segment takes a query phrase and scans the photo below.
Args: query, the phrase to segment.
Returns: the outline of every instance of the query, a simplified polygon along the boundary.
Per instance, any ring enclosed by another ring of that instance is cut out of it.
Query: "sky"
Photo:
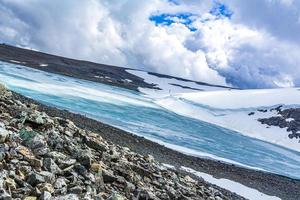
[[[211,83],[246,88],[300,87],[300,0],[143,0],[50,0],[46,1],[34,0],[0,0],[0,42],[74,58],[88,60],[102,63],[151,71]]]

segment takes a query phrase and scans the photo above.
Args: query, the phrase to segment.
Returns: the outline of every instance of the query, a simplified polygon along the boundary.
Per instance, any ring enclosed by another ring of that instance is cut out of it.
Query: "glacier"
[[[49,105],[79,113],[146,138],[172,148],[191,155],[216,159],[248,167],[266,171],[295,178],[300,179],[299,164],[300,166],[300,153],[295,149],[291,149],[284,146],[275,144],[271,142],[251,137],[212,121],[201,119],[197,117],[186,115],[187,109],[194,112],[195,103],[181,92],[192,92],[188,89],[182,88],[182,91],[175,91],[180,94],[170,94],[170,91],[160,91],[158,95],[145,95],[145,91],[143,93],[106,85],[45,72],[29,68],[19,65],[0,62],[0,82],[6,85],[9,89]],[[208,112],[214,112],[208,105],[207,108]],[[181,107],[181,101],[185,103],[185,107]],[[223,88],[220,92],[230,90]],[[177,112],[184,109],[184,113]],[[173,104],[173,102],[179,102],[180,104]]]

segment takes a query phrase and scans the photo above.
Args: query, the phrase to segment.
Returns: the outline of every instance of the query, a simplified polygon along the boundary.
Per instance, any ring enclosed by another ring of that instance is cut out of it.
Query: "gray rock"
[[[40,197],[39,200],[51,200],[52,196],[50,192],[45,191],[43,192],[42,193]]]
[[[91,153],[88,151],[82,151],[78,153],[77,157],[77,161],[88,169],[90,169],[92,162]]]
[[[45,138],[41,135],[35,132],[31,131],[22,131],[21,136],[21,137],[23,140],[23,144],[32,150],[37,153],[39,153],[40,149],[42,149],[46,148],[46,145]]]
[[[78,195],[82,193],[83,188],[79,186],[76,186],[71,188],[67,191],[74,194],[78,194]]]
[[[79,200],[79,197],[75,194],[68,194],[68,195],[56,197],[57,198],[53,198],[53,200]]]
[[[79,174],[83,176],[85,176],[85,175],[88,171],[87,170],[84,166],[80,164],[76,164],[74,167],[75,171]]]
[[[3,200],[12,200],[11,194],[10,196],[6,191],[3,191],[0,195],[0,199]]]
[[[30,185],[34,187],[39,184],[42,183],[46,182],[45,181],[45,178],[42,176],[38,174],[33,172],[34,173],[32,173],[28,176],[27,181]]]
[[[54,188],[59,189],[64,188],[62,187],[67,187],[67,184],[65,178],[58,178],[55,183],[54,186]]]
[[[55,182],[55,175],[53,173],[46,171],[42,171],[38,173],[40,174],[40,175],[44,177],[45,181],[46,182],[52,184]]]
[[[106,200],[125,200],[126,198],[120,194],[116,193],[114,193]]]
[[[103,179],[104,183],[112,183],[118,180],[118,177],[114,175],[111,171],[105,170],[103,170],[102,175],[103,175]]]
[[[107,150],[107,147],[103,144],[98,139],[89,137],[84,137],[83,141],[87,144],[86,145],[93,149],[98,150],[96,151],[100,151],[102,152]]]
[[[58,174],[61,173],[61,170],[57,164],[50,158],[45,158],[43,161],[43,166],[45,169],[46,170],[54,174]]]
[[[26,122],[33,123],[35,125],[42,125],[46,122],[45,121],[44,119],[45,115],[46,114],[37,112],[35,113],[34,113],[27,115]]]
[[[76,164],[76,159],[67,159],[61,160],[63,159],[58,159],[57,163],[59,164],[59,167],[63,169],[71,166],[75,164]]]
[[[8,137],[9,133],[6,129],[0,127],[0,144],[5,142],[6,138]]]
[[[125,192],[130,193],[136,189],[135,185],[129,182],[126,182]]]

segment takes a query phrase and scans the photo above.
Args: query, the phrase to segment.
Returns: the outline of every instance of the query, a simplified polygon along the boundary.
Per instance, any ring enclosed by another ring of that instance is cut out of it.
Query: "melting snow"
[[[162,90],[147,89],[145,88],[139,88],[140,91],[153,97],[160,97],[172,94],[181,93],[200,91],[208,91],[225,90],[229,90],[226,88],[214,86],[202,85],[192,81],[185,81],[173,78],[168,78],[160,77],[153,75],[152,75],[147,72],[135,70],[125,70],[128,72],[139,77],[143,78],[145,82],[150,84],[154,84],[159,88]]]
[[[48,66],[48,64],[39,64],[39,66],[44,67]]]
[[[280,200],[280,198],[274,196],[270,196],[260,192],[257,190],[246,186],[234,181],[227,179],[222,178],[220,179],[214,178],[212,175],[201,172],[196,171],[190,168],[185,167],[181,167],[181,169],[185,171],[193,174],[204,179],[204,180],[208,182],[216,185],[222,188],[226,189],[239,195],[250,200]]]

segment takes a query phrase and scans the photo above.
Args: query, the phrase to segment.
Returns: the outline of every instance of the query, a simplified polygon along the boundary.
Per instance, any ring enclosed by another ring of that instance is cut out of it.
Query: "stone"
[[[27,117],[25,121],[26,122],[32,123],[32,124],[36,126],[45,124],[45,120],[44,119],[45,115],[44,113],[36,112],[34,113],[30,113],[32,114],[27,115]]]
[[[27,181],[30,185],[34,187],[41,183],[44,183],[45,181],[44,177],[38,174],[33,172],[34,173],[32,173],[27,177]]]
[[[84,140],[83,140],[86,144],[89,147],[98,151],[101,151],[102,152],[107,150],[105,145],[104,144],[103,145],[101,141],[96,138],[90,137],[84,137]]]
[[[92,163],[92,159],[89,151],[81,151],[83,152],[79,152],[77,157],[77,161],[88,169],[90,169]]]
[[[58,178],[55,183],[54,186],[55,189],[60,189],[64,187],[67,187],[67,184],[65,178]]]
[[[118,180],[117,176],[114,175],[113,172],[107,170],[103,170],[102,176],[103,174],[103,179],[104,183],[112,183]]]
[[[79,186],[74,186],[76,187],[73,187],[68,190],[69,192],[74,194],[78,194],[78,195],[82,193],[83,188]]]
[[[20,137],[21,137],[23,141],[22,144],[32,150],[35,154],[40,155],[45,155],[47,152],[46,144],[45,139],[43,136],[33,131],[29,131],[23,130],[24,131],[20,131]]]
[[[17,149],[17,153],[18,152],[22,155],[23,155],[26,160],[30,160],[35,158],[35,157],[28,148],[23,146],[19,146]]]
[[[61,160],[63,159],[58,159],[57,162],[60,168],[64,169],[71,166],[76,164],[76,159],[67,159]]]
[[[96,172],[94,173],[98,173],[102,171],[102,169],[101,164],[95,163],[94,162],[91,166],[91,171]]]
[[[80,164],[75,164],[77,165],[73,165],[75,166],[73,167],[76,172],[81,175],[84,176],[88,171],[84,166]]]
[[[39,199],[40,200],[51,200],[52,198],[52,197],[51,193],[50,193],[46,191],[42,192],[42,193]]]
[[[126,182],[125,192],[129,193],[133,193],[131,192],[134,191],[136,189],[135,185],[129,182]]]
[[[6,129],[0,127],[0,144],[5,142],[7,137],[8,137],[9,133]]]
[[[44,169],[54,174],[58,174],[62,171],[61,170],[55,162],[50,158],[45,158],[43,161],[43,165]]]
[[[146,161],[151,162],[149,163],[154,162],[154,157],[153,156],[149,154],[150,155],[147,155],[144,157]]]
[[[37,197],[33,196],[27,196],[29,197],[25,197],[24,200],[37,200]]]
[[[67,194],[69,195],[60,196],[53,199],[54,200],[79,200],[79,197],[75,194]]]
[[[56,181],[55,176],[53,173],[46,171],[42,171],[38,173],[40,174],[40,175],[44,177],[46,183],[48,183],[52,184]]]
[[[106,200],[126,200],[126,198],[120,194],[114,193]]]
[[[40,169],[43,165],[41,160],[34,158],[30,158],[29,161],[30,164],[34,167],[38,169]]]
[[[3,200],[12,200],[12,198],[10,194],[9,195],[6,191],[2,191],[4,192],[0,193],[0,199]]]
[[[47,192],[52,193],[50,194],[54,193],[54,189],[52,185],[53,184],[46,183],[42,183],[38,185],[37,184],[37,188],[42,192],[46,191]]]
[[[7,178],[5,181],[6,186],[9,188],[11,189],[9,190],[16,190],[16,184],[14,180],[10,178]]]

